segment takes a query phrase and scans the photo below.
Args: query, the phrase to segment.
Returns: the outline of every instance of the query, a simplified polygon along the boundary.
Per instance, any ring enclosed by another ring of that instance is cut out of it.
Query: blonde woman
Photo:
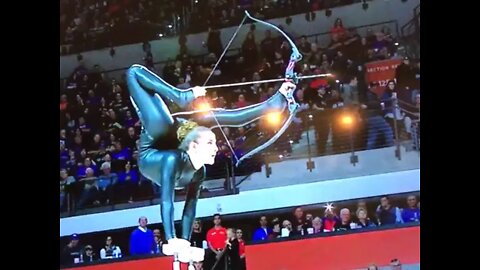
[[[182,109],[190,105],[196,97],[205,96],[206,92],[205,87],[194,87],[190,89],[182,90],[170,85],[146,68],[140,65],[133,65],[128,69],[126,78],[131,100],[142,124],[142,128],[138,146],[139,151],[138,164],[141,174],[161,187],[161,215],[164,228],[165,238],[169,244],[176,246],[190,245],[189,241],[191,236],[198,198],[200,194],[201,185],[205,177],[205,165],[210,165],[214,163],[217,151],[216,136],[210,129],[218,125],[244,125],[260,117],[270,110],[275,109],[279,111],[286,109],[288,102],[287,97],[295,88],[294,84],[285,82],[276,94],[267,101],[236,110],[212,109],[215,113],[187,112],[172,115],[164,100],[169,100]],[[187,188],[187,194],[182,217],[182,234],[180,239],[176,237],[174,222],[174,194],[176,189]],[[195,121],[183,120],[178,117],[193,119]]]

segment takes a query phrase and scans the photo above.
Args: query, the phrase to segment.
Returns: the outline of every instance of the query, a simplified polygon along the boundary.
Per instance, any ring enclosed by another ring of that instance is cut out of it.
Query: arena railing
[[[357,26],[351,27],[348,29],[355,29],[360,36],[365,36],[367,29],[371,29],[375,32],[380,32],[384,26],[388,27],[390,29],[394,29],[394,33],[396,37],[400,37],[399,25],[397,20],[389,20],[376,23]],[[330,37],[330,31],[327,31],[305,36],[311,42],[327,44],[326,42],[328,42]],[[123,67],[109,70],[101,70],[108,78],[112,78],[121,79],[128,67]],[[157,71],[161,70],[167,65],[175,61],[173,57],[165,60],[154,62],[154,66]],[[241,47],[227,49],[225,56],[230,56],[239,55],[241,51]],[[194,60],[199,60],[202,62],[210,53],[204,53],[204,54],[189,56]],[[60,82],[62,85],[63,80],[68,79],[64,77],[65,78],[60,78]]]

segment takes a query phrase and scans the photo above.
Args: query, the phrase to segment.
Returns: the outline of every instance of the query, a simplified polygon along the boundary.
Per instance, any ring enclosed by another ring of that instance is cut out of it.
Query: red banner
[[[402,59],[390,59],[386,60],[371,62],[365,64],[366,71],[365,73],[367,85],[373,82],[377,82],[379,86],[372,90],[379,96],[383,95],[383,93],[388,81],[395,79],[395,75],[396,67],[402,63]]]
[[[419,226],[405,228],[385,230],[334,236],[321,237],[306,239],[251,245],[246,245],[246,254],[247,270],[267,270],[271,269],[282,270],[340,270],[365,269],[369,264],[374,263],[378,265],[388,265],[391,259],[396,258],[404,264],[420,263],[420,230]],[[152,258],[126,261],[71,268],[71,270],[163,270],[172,270],[172,257]],[[186,270],[188,265],[182,264],[181,270]]]
[[[247,270],[273,269],[280,270],[340,270],[365,269],[369,264],[374,263],[380,266],[389,264],[391,259],[396,258],[403,264],[415,264],[420,262],[420,227],[415,227],[376,231],[335,236],[315,238],[266,244],[250,245],[246,247],[246,254]]]

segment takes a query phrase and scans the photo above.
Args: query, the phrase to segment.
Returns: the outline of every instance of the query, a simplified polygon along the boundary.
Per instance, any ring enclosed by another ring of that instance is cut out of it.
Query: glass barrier
[[[357,75],[358,85],[356,86],[345,77],[328,81],[324,90],[329,99],[316,100],[318,86],[310,87],[319,81],[312,80],[302,80],[298,87],[306,92],[308,87],[313,97],[306,94],[300,110],[293,122],[289,127],[272,146],[236,167],[229,150],[219,152],[216,164],[207,168],[207,180],[201,196],[205,197],[239,193],[238,187],[251,173],[260,172],[263,165],[295,159],[310,159],[315,157],[346,153],[351,153],[350,162],[354,165],[359,162],[357,152],[395,146],[395,156],[401,160],[401,147],[420,151],[420,124],[419,92],[412,91],[411,98],[402,99],[392,96],[369,100],[368,96],[371,91],[367,87],[362,75]],[[148,205],[158,203],[158,187],[145,179],[137,172],[135,176],[124,174],[124,168],[128,162],[114,158],[112,162],[112,171],[119,173],[115,176],[102,176],[101,169],[96,167],[96,176],[88,178],[79,177],[61,178],[60,185],[60,210],[63,216],[75,215]],[[114,130],[123,124],[107,119],[116,119],[116,115],[129,118],[134,129],[140,128],[127,99],[114,100],[113,96],[120,94],[126,89],[123,81],[112,80],[111,86],[104,81],[102,91],[113,101],[109,105],[100,100],[101,112],[99,124],[110,130]],[[79,99],[76,93],[83,93],[86,97],[88,87],[82,85],[80,74],[75,81],[70,78],[60,89],[71,100],[76,112],[89,121],[96,118],[89,114],[89,107],[84,103],[97,101]],[[63,112],[61,119],[73,137],[88,131],[92,127],[77,125]],[[226,76],[238,73],[238,67],[234,65],[219,65],[224,76],[218,76],[215,83],[232,82],[232,77]],[[105,153],[115,153],[115,136],[110,135],[104,143],[112,143],[99,155],[94,155],[93,160],[99,167],[105,160]],[[79,166],[76,158],[69,159],[69,153],[65,148],[65,140],[61,140],[61,164]],[[239,95],[238,89],[217,89],[219,97],[224,94],[230,105],[234,101],[230,95]],[[382,29],[386,26],[397,26],[396,20],[378,24],[359,26],[356,31],[371,28]],[[266,132],[257,125],[243,131],[251,134],[250,138]],[[233,145],[237,144],[238,151],[242,141],[235,143],[240,131],[232,128],[230,138],[234,140]],[[330,33],[321,33],[307,38],[317,41]],[[238,58],[239,49],[230,50],[232,59]],[[311,74],[316,67],[301,70],[306,75]],[[346,93],[352,94],[354,102],[345,100]],[[78,151],[81,159],[87,155],[86,151]],[[100,93],[98,81],[93,88]],[[130,163],[134,170],[136,165],[133,158]],[[101,76],[97,73],[90,73],[90,77]],[[198,56],[198,61],[204,61],[204,56]],[[119,109],[110,113],[109,107]],[[177,197],[181,200],[183,195],[180,191]],[[366,67],[360,61],[357,67]],[[270,85],[262,86],[265,92]],[[121,127],[122,132],[126,133],[126,127]],[[217,133],[217,138],[222,138],[222,134]]]

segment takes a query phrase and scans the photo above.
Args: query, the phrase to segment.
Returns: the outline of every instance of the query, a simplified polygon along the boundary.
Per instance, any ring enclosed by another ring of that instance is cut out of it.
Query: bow
[[[295,64],[301,60],[302,56],[295,44],[286,33],[276,26],[272,24],[253,17],[245,10],[245,16],[230,40],[211,72],[204,84],[205,86],[218,64],[232,42],[247,17],[256,22],[273,28],[281,33],[289,43],[292,50],[289,61],[285,71],[285,80],[297,84],[298,82],[298,75],[294,72]],[[224,133],[220,124],[212,111],[213,116],[231,151],[237,160],[236,164],[237,168],[241,162],[265,149],[275,142],[286,130],[293,120],[299,105],[295,100],[293,96],[293,91],[289,91],[287,97],[286,97],[288,105],[289,115],[287,119],[277,133],[264,143],[244,155],[240,158],[237,157],[225,133]]]

